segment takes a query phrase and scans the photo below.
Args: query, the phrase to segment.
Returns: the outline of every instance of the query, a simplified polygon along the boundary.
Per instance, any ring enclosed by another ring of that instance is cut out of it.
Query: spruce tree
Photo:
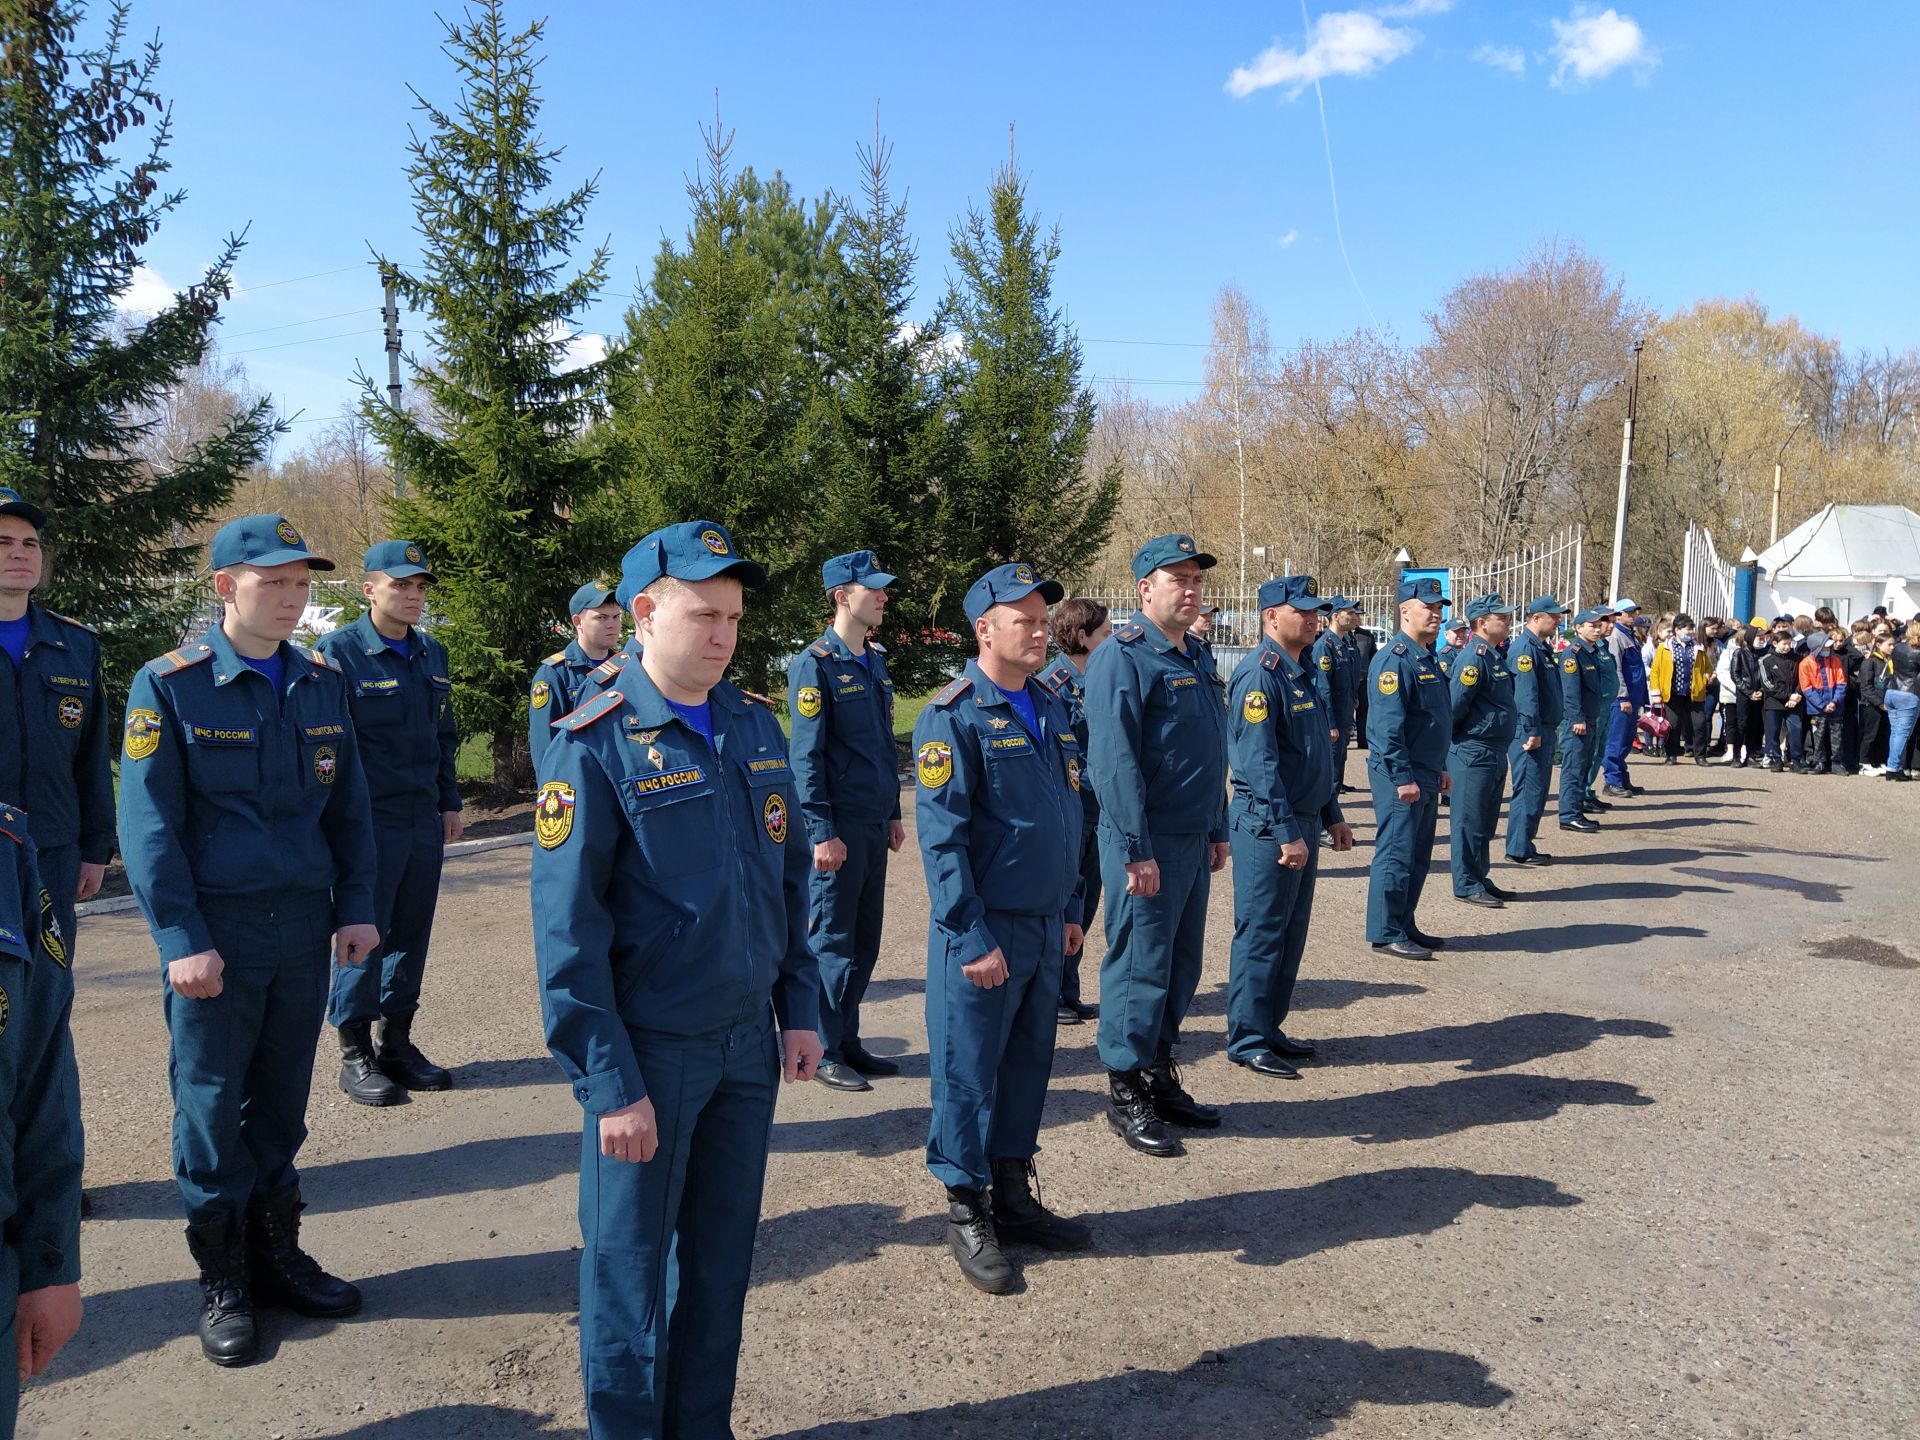
[[[199,565],[196,530],[228,501],[240,477],[264,457],[277,428],[268,399],[248,403],[186,454],[162,466],[148,454],[161,399],[206,357],[241,241],[230,239],[201,279],[151,318],[129,321],[119,310],[145,245],[185,194],[160,188],[169,168],[170,109],[155,89],[159,43],[128,44],[129,5],[113,5],[102,40],[88,47],[78,41],[85,6],[60,0],[9,0],[0,6],[0,481],[48,512],[49,575],[39,599],[101,630],[110,694],[117,705],[137,665],[177,643],[202,594],[191,580]],[[146,132],[130,161],[123,152],[137,130]]]
[[[1094,557],[1107,541],[1119,496],[1119,466],[1090,474],[1086,459],[1097,407],[1091,391],[1080,385],[1081,353],[1076,335],[1051,302],[1052,275],[1062,250],[1057,228],[1044,236],[1027,210],[1025,181],[1010,164],[995,174],[985,212],[974,208],[950,236],[956,272],[944,310],[964,346],[948,378],[958,452],[939,494],[939,543],[958,597],[985,568],[1015,560],[1030,561],[1043,576],[1068,576]]]
[[[544,144],[535,127],[541,103],[535,81],[543,23],[509,35],[499,0],[486,0],[462,23],[447,23],[443,52],[453,63],[459,86],[458,102],[442,107],[413,92],[428,125],[409,145],[411,185],[423,260],[412,269],[381,258],[404,302],[428,318],[430,358],[408,360],[430,414],[394,411],[367,381],[361,411],[403,478],[406,493],[392,505],[393,532],[422,544],[440,579],[431,599],[438,637],[447,645],[461,726],[492,735],[493,785],[502,792],[522,786],[528,776],[524,731],[531,672],[550,650],[570,592],[619,557],[621,539],[603,524],[571,523],[603,494],[612,470],[604,448],[588,439],[618,357],[562,370],[571,319],[589,305],[605,279],[609,252],[604,244],[571,276],[563,274],[598,186],[593,179],[560,196],[547,194],[560,150]]]

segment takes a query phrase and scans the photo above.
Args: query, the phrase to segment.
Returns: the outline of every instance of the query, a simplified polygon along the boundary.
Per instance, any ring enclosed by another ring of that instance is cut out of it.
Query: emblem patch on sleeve
[[[56,916],[50,891],[44,886],[39,893],[42,944],[48,956],[64,969],[68,967],[70,957]]]
[[[531,688],[530,703],[533,709],[543,709],[548,705],[551,694],[551,687],[547,681],[536,681]]]
[[[1565,673],[1570,674],[1575,673],[1578,667],[1575,659],[1571,655],[1562,661],[1562,668]]]
[[[1390,696],[1397,692],[1399,678],[1397,672],[1392,670],[1383,670],[1379,677],[1377,687],[1380,694]]]
[[[763,805],[762,815],[763,825],[768,836],[777,844],[784,844],[788,830],[788,813],[784,797],[777,792],[768,795]]]
[[[315,750],[313,760],[313,770],[316,780],[323,785],[332,785],[336,777],[337,767],[337,754],[331,746],[322,745]]]
[[[70,730],[79,728],[84,719],[85,705],[81,699],[71,696],[61,698],[58,707],[58,717],[61,725]]]
[[[934,789],[942,787],[951,779],[953,767],[951,746],[941,741],[928,741],[918,748],[916,759],[916,767],[918,780],[925,788]]]
[[[1078,758],[1069,757],[1066,762],[1066,773],[1071,788],[1077,792],[1081,790],[1082,785],[1081,774],[1081,764]]]
[[[1267,697],[1263,692],[1256,689],[1248,691],[1243,701],[1242,711],[1244,720],[1250,724],[1265,723],[1269,714],[1269,703]]]
[[[1473,665],[1465,665],[1461,671],[1461,681],[1463,685],[1471,687],[1477,683],[1479,676],[1478,668]]]
[[[1523,654],[1516,659],[1516,669],[1523,673],[1531,672],[1533,668],[1532,656]]]
[[[154,754],[158,747],[162,725],[161,716],[151,709],[137,708],[129,711],[126,719],[124,748],[126,757],[133,760],[145,759]]]
[[[1330,655],[1322,654],[1319,659],[1318,664],[1319,668],[1325,671],[1330,671],[1332,667],[1332,663]]]
[[[548,781],[541,787],[534,810],[536,839],[541,848],[550,850],[558,848],[569,838],[573,825],[576,794],[572,786],[560,781]]]
[[[803,718],[815,718],[822,712],[822,691],[817,687],[808,686],[800,688],[796,697],[796,708]]]

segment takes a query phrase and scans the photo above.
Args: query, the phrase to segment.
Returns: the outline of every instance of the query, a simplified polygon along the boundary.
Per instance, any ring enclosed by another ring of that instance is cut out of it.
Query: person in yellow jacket
[[[1682,612],[1674,617],[1671,634],[1656,647],[1648,677],[1649,701],[1654,706],[1666,705],[1670,724],[1665,740],[1665,765],[1675,764],[1683,743],[1689,745],[1695,764],[1706,765],[1711,712],[1707,702],[1709,689],[1714,682],[1715,659],[1711,646],[1697,639],[1693,617]]]

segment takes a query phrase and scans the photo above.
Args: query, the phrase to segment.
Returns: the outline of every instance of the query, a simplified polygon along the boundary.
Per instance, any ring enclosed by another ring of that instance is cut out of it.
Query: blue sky
[[[1623,276],[1632,297],[1665,310],[1705,296],[1750,294],[1853,347],[1919,345],[1920,91],[1910,82],[1920,5],[1647,2],[1592,6],[1410,0],[1336,11],[1280,5],[1049,4],[696,6],[552,0],[542,128],[566,149],[561,179],[601,172],[588,234],[615,247],[612,291],[580,327],[611,332],[663,236],[684,233],[685,189],[717,91],[739,162],[786,173],[803,195],[858,186],[855,146],[871,138],[876,101],[920,242],[922,310],[945,288],[947,230],[1005,159],[1011,120],[1034,205],[1065,242],[1055,293],[1085,342],[1090,376],[1130,378],[1161,400],[1192,394],[1216,290],[1235,281],[1267,312],[1276,344],[1336,337],[1371,322],[1411,339],[1444,291],[1473,271],[1510,264],[1542,236],[1576,240]],[[440,100],[453,93],[432,4],[403,0],[227,6],[196,0],[135,0],[135,31],[158,30],[166,52],[159,83],[175,107],[174,179],[190,193],[146,255],[166,285],[190,281],[228,230],[252,225],[221,342],[260,387],[311,424],[351,402],[354,365],[384,373],[368,244],[410,256],[416,245],[402,167],[413,85]],[[1341,262],[1314,78],[1324,101],[1347,249],[1365,301]],[[544,7],[513,5],[518,22]]]

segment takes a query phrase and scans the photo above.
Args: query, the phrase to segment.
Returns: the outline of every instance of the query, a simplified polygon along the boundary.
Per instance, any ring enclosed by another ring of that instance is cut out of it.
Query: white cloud
[[[1576,6],[1567,19],[1550,22],[1556,37],[1551,51],[1559,62],[1550,83],[1560,87],[1569,74],[1578,82],[1600,79],[1630,64],[1644,71],[1657,63],[1658,57],[1637,22],[1611,8],[1596,13],[1584,6]]]
[[[569,371],[586,367],[605,359],[608,352],[607,342],[604,336],[591,332],[572,335],[567,341],[559,362],[559,370]]]
[[[150,316],[168,308],[174,303],[175,291],[153,268],[143,264],[135,268],[128,288],[116,301],[117,309],[126,314]]]
[[[1525,53],[1517,47],[1484,44],[1474,51],[1471,58],[1478,63],[1515,74],[1524,74],[1526,67]]]
[[[1313,25],[1306,48],[1297,50],[1276,43],[1260,53],[1249,64],[1233,69],[1226,83],[1227,92],[1240,99],[1269,88],[1285,87],[1289,101],[1320,79],[1336,75],[1364,76],[1412,51],[1418,39],[1416,31],[1385,23],[1375,14],[1358,11],[1335,11],[1322,14]]]
[[[1295,244],[1300,235],[1297,229],[1290,229],[1284,234],[1276,237],[1275,242],[1280,249],[1289,248]]]
[[[1383,18],[1393,19],[1408,18],[1446,13],[1452,9],[1455,0],[1400,0],[1400,2],[1377,7],[1373,13]]]

